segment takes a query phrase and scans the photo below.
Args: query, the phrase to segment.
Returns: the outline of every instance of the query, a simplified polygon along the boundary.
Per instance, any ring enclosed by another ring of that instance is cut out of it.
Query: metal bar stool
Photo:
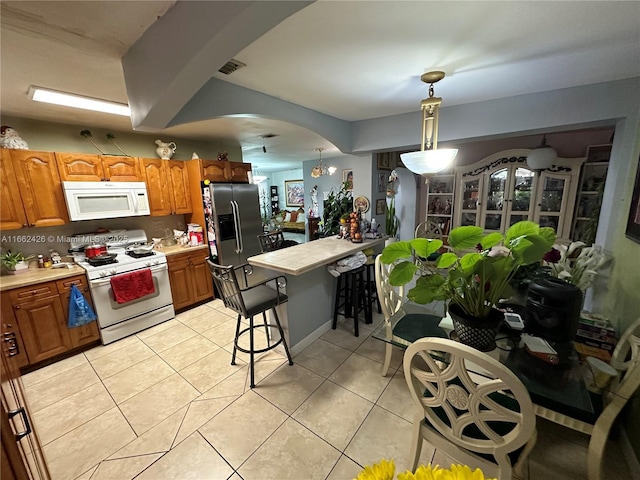
[[[373,304],[375,300],[377,311],[381,315],[382,310],[376,286],[375,273],[375,257],[369,257],[364,265],[365,271],[365,284],[366,300],[369,305],[370,312],[373,312]],[[371,317],[366,323],[372,323]]]
[[[287,284],[284,276],[278,276],[249,286],[248,277],[252,272],[251,266],[244,264],[236,267],[230,266],[221,266],[207,260],[215,285],[226,307],[231,309],[238,313],[231,364],[235,366],[236,351],[248,353],[250,357],[250,387],[255,388],[254,369],[254,355],[268,351],[282,343],[287,356],[289,365],[293,365],[293,363],[276,310],[277,306],[288,301],[288,297],[279,290]],[[267,337],[267,347],[260,349],[254,349],[254,329],[264,327]],[[240,336],[249,332],[249,350],[242,348],[237,344]],[[281,338],[270,345],[269,328],[277,327]],[[273,310],[275,324],[267,323],[266,314],[267,310]],[[262,313],[264,324],[254,325],[253,316]],[[250,326],[241,330],[241,317],[248,319]],[[241,288],[236,273],[239,269],[243,274],[242,279],[243,283]],[[274,288],[267,286],[268,282],[274,282]]]
[[[342,272],[338,278],[335,301],[332,329],[336,330],[338,314],[342,314],[346,318],[354,317],[354,334],[357,338],[359,334],[358,316],[360,311],[364,311],[365,319],[365,323],[371,323],[371,307],[367,300],[365,291],[364,270],[364,265],[346,272]]]

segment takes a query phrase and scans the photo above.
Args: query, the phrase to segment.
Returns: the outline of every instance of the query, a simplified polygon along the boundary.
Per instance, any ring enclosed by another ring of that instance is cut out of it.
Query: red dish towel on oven
[[[142,297],[155,292],[152,274],[150,269],[144,269],[112,277],[110,280],[113,293],[117,303],[122,304]]]

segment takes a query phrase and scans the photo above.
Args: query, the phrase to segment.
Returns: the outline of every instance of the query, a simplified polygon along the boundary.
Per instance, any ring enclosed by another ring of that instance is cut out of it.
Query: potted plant
[[[426,304],[436,300],[448,301],[448,309],[460,340],[481,350],[491,349],[497,329],[504,315],[494,307],[500,300],[511,295],[509,283],[520,268],[535,263],[540,263],[545,254],[551,250],[556,238],[555,230],[527,221],[522,221],[510,226],[505,235],[495,232],[484,235],[482,228],[474,226],[463,226],[452,229],[448,238],[450,251],[443,253],[435,260],[429,260],[430,256],[438,253],[443,246],[443,241],[420,238],[397,242],[386,247],[382,253],[381,262],[388,264],[395,263],[390,273],[389,282],[396,286],[404,285],[415,279],[415,286],[408,293],[409,300],[419,304]],[[482,340],[477,343],[471,343],[475,339]]]
[[[8,273],[13,274],[19,273],[28,270],[28,260],[34,257],[33,255],[25,256],[20,252],[13,253],[9,251],[0,255],[0,262],[5,269],[6,269]]]
[[[337,235],[340,230],[340,221],[343,215],[348,214],[353,211],[353,205],[352,192],[348,188],[348,182],[343,182],[340,190],[334,193],[333,188],[324,202],[323,215],[323,236]]]

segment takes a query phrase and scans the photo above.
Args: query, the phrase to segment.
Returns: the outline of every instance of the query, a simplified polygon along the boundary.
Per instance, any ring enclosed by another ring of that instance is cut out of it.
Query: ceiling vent
[[[218,71],[226,75],[229,75],[239,69],[246,66],[247,65],[234,59],[232,59],[226,63],[223,67],[221,67]]]

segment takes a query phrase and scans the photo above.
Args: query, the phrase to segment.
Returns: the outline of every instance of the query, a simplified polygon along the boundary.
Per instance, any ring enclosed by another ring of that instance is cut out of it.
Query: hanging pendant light
[[[438,125],[439,109],[442,102],[442,98],[434,96],[434,90],[433,85],[445,77],[445,73],[441,71],[426,72],[421,77],[422,81],[429,84],[429,97],[421,101],[422,117],[422,135],[421,150],[416,152],[409,152],[400,155],[402,161],[409,170],[420,175],[425,175],[438,172],[449,167],[452,163],[458,151],[457,149],[437,149],[438,133]]]
[[[315,150],[319,152],[319,161],[318,165],[313,167],[311,171],[311,175],[313,178],[317,178],[323,175],[333,175],[336,170],[336,166],[332,166],[326,167],[328,166],[322,164],[322,152],[325,148],[315,148]]]
[[[552,167],[557,158],[557,152],[546,143],[546,135],[543,135],[541,143],[531,151],[527,157],[526,163],[531,169],[536,171],[539,175],[545,169]]]

